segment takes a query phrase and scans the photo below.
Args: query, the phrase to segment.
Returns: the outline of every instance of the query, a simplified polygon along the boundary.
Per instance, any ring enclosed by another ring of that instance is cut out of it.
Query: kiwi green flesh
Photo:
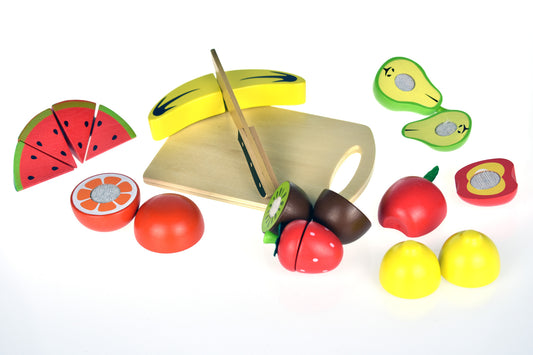
[[[266,208],[262,223],[262,229],[263,233],[270,231],[276,233],[279,226],[296,219],[301,219],[310,220],[312,215],[312,205],[308,197],[304,191],[294,183],[287,181],[285,181],[275,190]]]
[[[262,222],[262,229],[263,233],[273,230],[278,222],[280,216],[285,207],[286,201],[287,203],[290,188],[290,184],[287,182],[282,182],[277,188],[274,192],[270,199],[265,210]]]

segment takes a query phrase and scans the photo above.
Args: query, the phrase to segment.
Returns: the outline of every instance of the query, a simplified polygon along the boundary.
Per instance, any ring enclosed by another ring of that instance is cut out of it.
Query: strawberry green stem
[[[268,244],[274,244],[279,237],[278,235],[270,231],[266,231],[268,232],[264,233],[263,243]]]
[[[436,177],[437,176],[439,171],[439,167],[437,166],[436,166],[423,177],[431,182],[433,182]]]

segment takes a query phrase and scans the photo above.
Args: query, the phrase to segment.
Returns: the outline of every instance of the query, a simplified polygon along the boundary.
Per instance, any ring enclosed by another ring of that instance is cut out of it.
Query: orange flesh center
[[[94,210],[96,209],[101,212],[112,211],[119,205],[123,205],[129,201],[133,187],[128,181],[122,181],[121,177],[108,176],[103,179],[97,178],[87,182],[84,186],[77,194],[77,199],[81,201],[80,206],[88,210]]]

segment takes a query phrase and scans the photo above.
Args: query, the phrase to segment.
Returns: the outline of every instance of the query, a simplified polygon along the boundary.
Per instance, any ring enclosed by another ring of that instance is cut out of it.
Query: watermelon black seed
[[[35,155],[31,155],[31,159],[33,159],[34,160],[38,158],[35,156]]]
[[[57,129],[53,129],[53,133],[57,135],[58,135],[58,130]]]
[[[96,151],[98,148],[98,146],[96,145],[93,146],[93,151]]]
[[[61,151],[60,154],[64,156],[68,156],[67,155],[65,151]]]
[[[68,127],[69,123],[68,121],[64,121],[65,128],[66,127]]]
[[[37,141],[36,144],[39,146],[43,146],[42,142],[41,141]]]
[[[88,127],[89,126],[89,122],[87,121],[84,122],[85,127]]]
[[[51,169],[54,171],[58,170],[59,168],[55,166],[54,165]]]
[[[114,135],[112,138],[112,140],[116,140],[117,139],[117,135]]]
[[[102,125],[102,121],[98,121],[97,126],[100,127]]]
[[[34,176],[28,176],[28,180],[33,180],[34,178]]]
[[[83,146],[84,145],[80,142],[78,142],[78,147],[81,149]]]

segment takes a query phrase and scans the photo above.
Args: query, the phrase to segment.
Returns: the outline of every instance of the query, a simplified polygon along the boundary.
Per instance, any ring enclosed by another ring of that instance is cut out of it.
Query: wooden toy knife
[[[226,107],[238,131],[238,141],[245,156],[255,184],[260,195],[264,198],[270,197],[278,186],[277,180],[267,155],[262,146],[257,133],[254,127],[249,127],[245,119],[228,79],[215,50],[212,48],[211,53],[215,68],[217,80],[222,92]]]

